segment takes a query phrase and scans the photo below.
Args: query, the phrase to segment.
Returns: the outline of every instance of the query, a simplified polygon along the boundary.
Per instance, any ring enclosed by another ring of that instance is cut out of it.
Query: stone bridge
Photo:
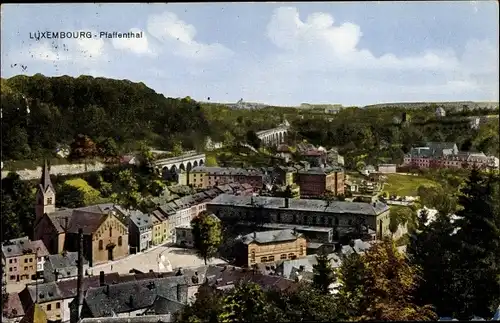
[[[193,167],[204,165],[206,158],[205,153],[190,153],[184,155],[156,160],[154,164],[155,164],[155,168],[161,172],[169,171],[174,172],[181,170],[186,171],[190,171]]]
[[[276,146],[286,141],[285,140],[285,139],[288,132],[288,124],[284,124],[272,129],[263,130],[256,133],[258,137],[261,141],[263,145],[272,146]]]

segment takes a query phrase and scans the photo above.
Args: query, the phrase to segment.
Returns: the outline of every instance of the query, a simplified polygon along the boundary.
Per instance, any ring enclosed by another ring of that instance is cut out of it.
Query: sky
[[[239,100],[277,105],[294,106],[303,103],[324,103],[360,106],[388,102],[443,101],[499,101],[499,10],[497,1],[401,2],[329,2],[145,4],[5,4],[1,6],[1,77],[5,78],[20,74],[31,75],[39,73],[47,76],[88,75],[141,82],[168,97],[190,97],[198,101],[235,102]],[[91,38],[47,39],[36,35],[88,31]],[[125,32],[142,32],[143,38],[125,39],[100,37],[101,32]]]

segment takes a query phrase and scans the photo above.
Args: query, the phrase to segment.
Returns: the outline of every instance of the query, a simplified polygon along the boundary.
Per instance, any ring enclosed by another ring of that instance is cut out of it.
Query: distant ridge
[[[404,108],[413,109],[420,108],[432,105],[440,106],[444,108],[456,108],[460,110],[465,107],[472,109],[481,109],[485,108],[490,109],[494,109],[499,106],[499,102],[489,101],[458,101],[454,102],[411,102],[389,103],[384,103],[364,106],[363,108],[372,108],[395,107],[400,107]]]

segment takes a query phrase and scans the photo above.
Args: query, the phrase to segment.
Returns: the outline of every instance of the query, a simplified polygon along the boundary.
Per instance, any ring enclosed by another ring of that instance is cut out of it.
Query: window
[[[10,280],[15,280],[15,276],[13,275],[11,275],[10,278]]]
[[[294,253],[289,253],[288,256],[289,259],[295,259],[296,257]]]
[[[9,263],[11,263],[12,265],[13,259],[9,259]]]
[[[48,197],[50,198],[47,198],[47,204],[50,205],[51,205],[53,201],[52,197]]]
[[[255,257],[256,259],[255,254],[255,250],[252,250],[251,253],[251,262],[255,262]]]
[[[27,265],[26,267],[25,265],[24,270],[27,271],[28,269]]]
[[[304,246],[302,245],[300,245],[300,249],[299,254],[300,255],[302,256],[304,253]]]
[[[60,302],[57,302],[56,305],[56,309],[60,309]]]
[[[109,227],[109,236],[112,237],[112,229],[113,228]]]
[[[118,246],[122,246],[122,238],[120,235],[118,238]]]
[[[28,263],[28,259],[25,258],[24,261],[26,263]]]
[[[280,259],[282,260],[286,260],[287,259],[287,255],[285,254],[281,254]]]
[[[11,268],[10,266],[9,271],[12,272],[13,270],[12,266]]]
[[[29,266],[29,269],[32,270],[33,270],[33,266]]]
[[[30,258],[29,261],[31,264],[33,262],[33,258]]]
[[[103,241],[101,240],[99,240],[99,250],[103,250]]]
[[[263,263],[263,262],[267,262],[267,257],[261,257],[260,261]]]
[[[51,304],[48,304],[47,307],[47,311],[50,311],[52,307]]]
[[[274,260],[274,256],[269,256],[268,259],[269,262],[273,262]]]

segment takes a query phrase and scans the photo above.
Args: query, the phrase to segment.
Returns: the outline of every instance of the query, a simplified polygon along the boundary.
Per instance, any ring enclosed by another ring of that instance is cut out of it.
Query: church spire
[[[48,187],[50,187],[55,191],[53,186],[51,182],[50,175],[50,171],[46,158],[44,161],[44,165],[42,169],[42,173],[40,185],[43,192],[45,192],[46,191]]]

